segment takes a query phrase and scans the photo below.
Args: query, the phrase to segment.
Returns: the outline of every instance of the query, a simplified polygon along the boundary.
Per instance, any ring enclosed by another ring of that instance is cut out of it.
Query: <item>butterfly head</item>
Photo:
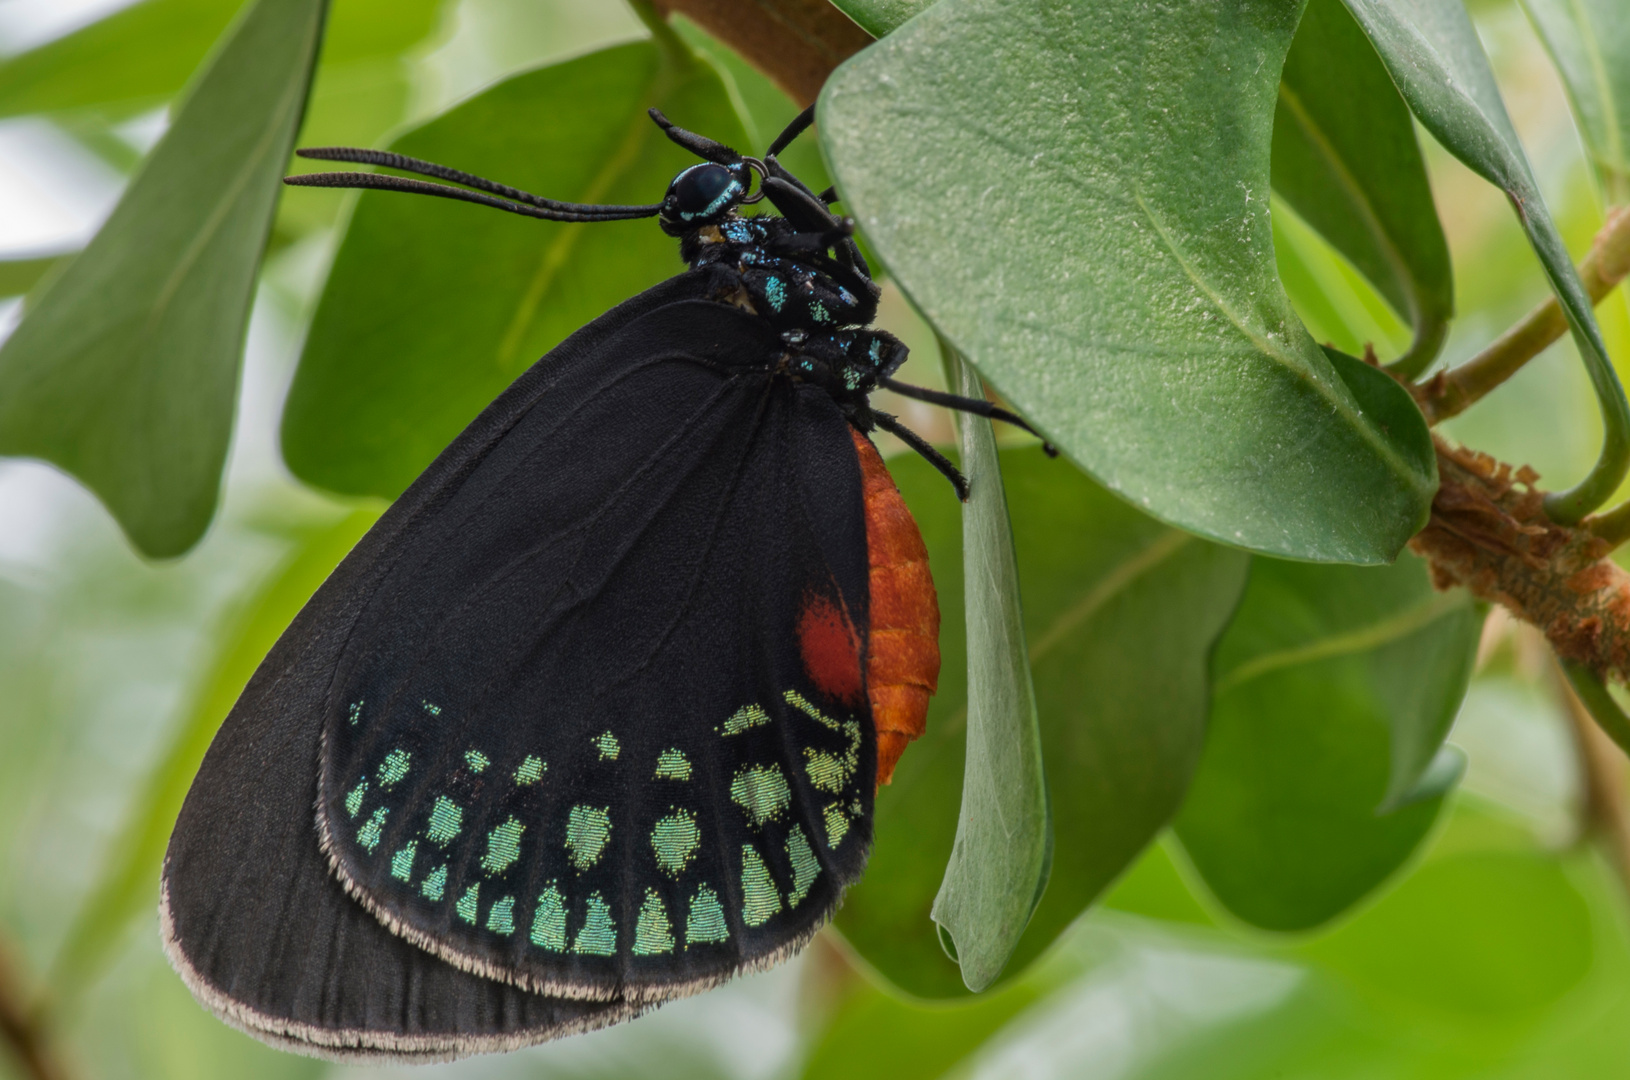
[[[753,171],[763,172],[763,166],[755,159],[744,158],[729,164],[709,161],[688,167],[677,175],[670,185],[661,204],[659,219],[662,228],[669,236],[680,236],[706,226],[719,224],[742,204],[757,201],[757,196],[749,196]]]

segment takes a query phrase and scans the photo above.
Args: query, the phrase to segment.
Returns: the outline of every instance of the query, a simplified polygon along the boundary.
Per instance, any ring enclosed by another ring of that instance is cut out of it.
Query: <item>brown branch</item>
[[[768,76],[801,106],[812,104],[834,67],[872,42],[871,36],[825,0],[654,0],[659,10],[684,14]]]
[[[1567,331],[1567,322],[1554,295],[1472,359],[1415,387],[1413,391],[1429,424],[1435,424],[1458,414],[1504,382]],[[1630,271],[1630,206],[1610,210],[1606,222],[1595,238],[1590,251],[1578,267],[1580,277],[1593,303],[1600,303]]]
[[[67,1071],[52,1053],[38,1016],[28,1008],[19,977],[5,949],[0,947],[0,1041],[9,1050],[25,1076],[33,1080],[66,1080]]]

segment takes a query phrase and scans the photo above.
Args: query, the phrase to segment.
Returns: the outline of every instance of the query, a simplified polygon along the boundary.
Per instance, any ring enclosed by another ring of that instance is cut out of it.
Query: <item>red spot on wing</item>
[[[859,706],[864,692],[860,652],[860,638],[845,610],[830,597],[812,592],[805,595],[797,629],[801,654],[806,671],[817,688],[824,694],[849,706]]]

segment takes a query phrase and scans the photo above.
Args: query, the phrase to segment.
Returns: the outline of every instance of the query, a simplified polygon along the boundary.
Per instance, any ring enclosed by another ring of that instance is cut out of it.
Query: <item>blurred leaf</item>
[[[539,222],[441,200],[370,191],[359,199],[316,313],[283,417],[283,454],[296,475],[334,491],[395,497],[498,392],[548,349],[603,311],[682,269],[674,243],[649,220],[590,224]],[[746,145],[741,125],[716,74],[673,40],[619,46],[507,80],[397,140],[392,149],[492,178],[548,197],[579,202],[644,203],[659,201],[675,173],[696,160],[664,137],[644,112],[655,104],[677,123],[728,143]]]
[[[72,254],[28,259],[0,260],[0,297],[18,296],[27,293],[54,268],[72,258]]]
[[[892,32],[909,19],[932,4],[936,0],[833,0],[833,4],[874,37],[880,37]]]
[[[1271,200],[1276,263],[1292,304],[1314,338],[1351,356],[1361,355],[1367,342],[1380,352],[1401,355],[1408,349],[1414,334],[1375,289],[1326,239],[1309,226],[1283,198],[1275,194]]]
[[[1213,659],[1213,707],[1205,752],[1175,828],[1194,864],[1219,902],[1244,921],[1271,930],[1305,930],[1329,920],[1356,903],[1402,865],[1430,829],[1461,764],[1458,753],[1438,749],[1463,695],[1479,632],[1479,613],[1465,593],[1436,594],[1423,562],[1407,554],[1391,567],[1344,569],[1255,558],[1245,596]]]
[[[934,326],[1063,451],[1106,486],[1162,520],[1239,547],[1323,561],[1374,563],[1389,560],[1425,521],[1436,465],[1423,421],[1383,429],[1369,417],[1295,316],[1274,269],[1268,208],[1269,148],[1279,69],[1296,23],[1297,7],[1270,0],[1163,8],[1157,21],[1140,0],[1013,5],[997,0],[942,0],[835,71],[821,97],[822,141],[848,203],[892,276]]]
[[[1453,286],[1447,244],[1438,217],[1409,111],[1365,35],[1339,0],[1309,0],[1286,60],[1273,127],[1272,182],[1274,190],[1359,269],[1396,310],[1413,324],[1416,337],[1408,353],[1398,359],[1399,372],[1412,377],[1429,365],[1442,345],[1453,310]]]
[[[378,510],[358,510],[329,527],[307,536],[285,561],[282,569],[258,592],[224,640],[217,658],[197,688],[165,757],[150,776],[145,791],[131,809],[119,838],[109,847],[109,858],[60,949],[51,979],[52,996],[71,998],[108,966],[132,918],[153,906],[159,869],[179,809],[215,732],[267,652],[312,594],[378,516]]]
[[[1630,23],[1622,0],[1524,0],[1524,4],[1560,73],[1586,147],[1600,171],[1610,206],[1630,203]]]
[[[955,841],[930,915],[950,940],[966,986],[977,994],[999,976],[1024,932],[1047,884],[1052,856],[1052,835],[1035,696],[1028,659],[1013,538],[991,421],[963,413],[959,418],[961,461],[970,489],[962,511],[964,587],[968,671],[965,768]],[[952,349],[943,351],[951,392],[983,400],[985,391],[977,375]]]
[[[1065,464],[1033,447],[1002,452],[1002,467],[1013,531],[1054,830],[1051,881],[1008,967],[1015,974],[1039,955],[1132,860],[1175,812],[1200,751],[1208,703],[1207,656],[1239,598],[1248,559],[1240,553],[1196,540],[1142,515]],[[874,852],[866,877],[848,893],[836,923],[855,948],[897,987],[924,997],[960,996],[966,992],[933,933],[929,910],[953,844],[962,780],[966,709],[962,580],[944,569],[960,565],[961,530],[950,486],[929,465],[908,454],[889,463],[928,544],[941,604],[943,669],[925,736],[910,746],[877,803]]]
[[[153,558],[179,555],[201,537],[213,515],[232,425],[242,344],[258,265],[279,193],[280,175],[298,126],[321,34],[325,0],[261,0],[241,20],[100,232],[35,303],[0,351],[0,453],[44,458],[74,475],[102,499],[136,547]]]
[[[1336,971],[1366,994],[1410,1014],[1455,1022],[1475,1022],[1496,1027],[1555,1003],[1583,978],[1591,963],[1593,929],[1589,909],[1556,857],[1538,853],[1489,853],[1466,854],[1427,863],[1365,916],[1304,947],[1305,953]]]
[[[244,3],[240,0],[146,0],[0,64],[0,116],[54,112],[95,107],[116,115],[142,111],[178,94]],[[397,54],[426,37],[435,25],[441,0],[335,0],[324,38],[324,66]]]
[[[116,114],[143,110],[178,93],[239,10],[246,6],[242,0],[146,0],[0,64],[0,116],[100,107]]]
[[[1507,194],[1565,314],[1601,406],[1606,432],[1601,458],[1588,477],[1574,489],[1548,495],[1545,508],[1555,518],[1569,524],[1608,499],[1630,467],[1630,407],[1608,358],[1590,301],[1545,204],[1503,103],[1486,55],[1461,0],[1345,0],[1367,34],[1414,114],[1443,147]]]

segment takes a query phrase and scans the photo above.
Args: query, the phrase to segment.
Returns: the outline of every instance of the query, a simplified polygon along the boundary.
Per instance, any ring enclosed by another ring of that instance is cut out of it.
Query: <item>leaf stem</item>
[[[1556,296],[1552,296],[1472,359],[1427,381],[1420,387],[1419,400],[1429,424],[1436,424],[1460,413],[1515,374],[1519,369],[1567,332],[1568,325]],[[1583,284],[1593,303],[1600,303],[1630,271],[1630,206],[1612,209],[1578,270]]]
[[[1586,666],[1558,660],[1558,689],[1571,723],[1584,787],[1583,825],[1585,833],[1597,837],[1607,849],[1624,889],[1630,894],[1630,808],[1626,804],[1625,759],[1623,748],[1630,735],[1630,723],[1599,678]]]

